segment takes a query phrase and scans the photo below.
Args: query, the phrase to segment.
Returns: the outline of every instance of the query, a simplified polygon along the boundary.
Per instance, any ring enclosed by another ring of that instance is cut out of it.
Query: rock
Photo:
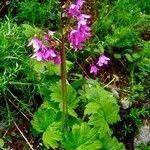
[[[143,144],[147,145],[150,141],[150,126],[146,124],[144,124],[139,130],[139,131],[137,135],[134,139],[134,145],[137,146],[143,143]]]
[[[129,97],[123,97],[120,102],[121,103],[121,107],[124,109],[128,109],[132,104],[129,99]]]

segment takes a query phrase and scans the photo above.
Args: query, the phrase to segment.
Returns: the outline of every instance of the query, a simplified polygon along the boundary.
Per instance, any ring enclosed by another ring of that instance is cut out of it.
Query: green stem
[[[64,44],[64,40],[63,25],[63,18],[62,13],[63,15],[63,9],[61,12],[61,36],[62,36],[61,39],[61,48],[60,52],[61,56],[61,78],[62,92],[63,108],[62,124],[62,129],[63,131],[67,129],[68,112],[67,96],[67,87],[66,82],[67,78],[66,67],[66,58]]]
[[[5,89],[4,92],[4,98],[6,105],[8,117],[8,126],[10,126],[11,122],[11,117],[9,105],[7,99],[6,94],[7,96]]]

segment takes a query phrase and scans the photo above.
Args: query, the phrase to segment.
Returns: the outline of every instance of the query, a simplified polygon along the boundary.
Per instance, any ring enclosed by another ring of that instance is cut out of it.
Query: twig
[[[32,146],[29,142],[28,140],[23,133],[15,122],[14,123],[15,127],[16,127],[22,136],[29,146],[31,150],[34,150]]]
[[[5,137],[6,134],[8,133],[9,129],[8,127],[7,129],[3,135],[2,138]]]
[[[108,87],[112,82],[116,80],[116,76],[114,75],[113,79],[102,88],[104,88]]]
[[[19,99],[6,87],[6,90],[10,93],[12,97],[20,103]],[[28,110],[27,110],[30,115],[33,116],[33,114]]]
[[[18,106],[14,104],[14,102],[9,98],[8,97],[9,102],[22,114],[29,122],[31,120],[21,111],[20,111]]]

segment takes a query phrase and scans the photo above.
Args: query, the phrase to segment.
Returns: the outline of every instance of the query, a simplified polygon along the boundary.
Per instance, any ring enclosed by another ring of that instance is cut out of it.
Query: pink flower
[[[78,22],[78,24],[86,25],[88,23],[88,19],[92,16],[84,14],[80,14],[77,18]]]
[[[90,73],[97,74],[97,73],[99,70],[96,65],[91,65],[90,72]]]
[[[48,30],[48,34],[50,37],[54,35],[55,31],[52,31]]]
[[[68,11],[68,16],[69,18],[74,17],[76,17],[78,22],[77,21],[77,26],[76,28],[71,30],[68,36],[68,39],[70,43],[73,47],[76,50],[74,51],[81,50],[83,48],[84,44],[86,41],[87,40],[91,37],[91,33],[90,32],[91,28],[88,26],[88,22],[87,21],[90,17],[90,15],[82,14],[81,12],[82,6],[84,2],[83,0],[77,0],[76,3],[71,5]]]
[[[53,60],[55,64],[60,64],[61,62],[61,58],[57,56],[58,57],[54,57]]]
[[[81,9],[82,6],[85,1],[81,0],[76,0],[76,5],[78,5]]]
[[[37,59],[37,61],[47,61],[51,60],[52,61],[56,64],[60,64],[61,62],[60,57],[59,57],[57,52],[50,46],[46,46],[36,37],[38,36],[35,36],[28,45],[29,46],[31,46],[32,45],[34,49],[34,53],[35,52],[31,58]],[[51,36],[55,33],[51,31],[49,31],[48,35],[43,37],[44,41],[48,41],[51,40]]]
[[[47,42],[52,38],[55,32],[53,31],[48,30],[48,34],[47,34],[43,36],[43,40]]]
[[[67,13],[68,18],[76,17],[81,14],[82,4],[83,6],[84,1],[82,0],[77,0],[75,4],[71,4]]]
[[[67,17],[69,18],[76,17],[80,14],[80,7],[76,5],[72,4],[69,9],[67,13]]]
[[[75,51],[82,49],[84,45],[84,42],[91,37],[91,34],[87,31],[86,26],[80,26],[83,27],[79,30],[77,30],[73,29],[70,33],[68,37],[68,39],[72,46],[74,47]]]
[[[84,36],[80,31],[76,30],[72,30],[69,35],[68,39],[72,46],[73,46],[76,52],[78,49],[82,49],[83,47],[83,43],[82,42],[84,41],[84,37],[82,36]]]
[[[96,65],[93,64],[92,66],[91,64],[90,73],[97,74],[97,72],[101,69],[98,69],[104,65],[107,65],[110,60],[111,59],[107,57],[103,54],[99,56],[99,59],[97,63],[96,64]]]
[[[34,50],[35,52],[39,50],[43,44],[42,43],[37,37],[36,34],[35,36],[27,46],[29,46],[33,45]]]
[[[105,64],[109,64],[107,63],[111,60],[103,54],[99,57],[98,63],[97,61],[97,65],[101,67],[102,66]]]
[[[30,58],[34,58],[38,60],[39,61],[43,60],[44,61],[53,60],[53,58],[55,58],[57,56],[54,51],[55,50],[49,49],[41,49],[35,52],[35,54]]]

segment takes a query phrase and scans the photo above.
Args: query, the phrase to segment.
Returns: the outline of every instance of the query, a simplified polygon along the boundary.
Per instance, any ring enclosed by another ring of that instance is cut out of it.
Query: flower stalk
[[[66,65],[66,57],[64,45],[64,40],[63,25],[63,11],[61,8],[61,18],[60,22],[61,38],[61,46],[60,50],[61,60],[61,77],[62,93],[62,99],[63,103],[62,101],[63,107],[62,122],[62,130],[65,131],[68,127],[67,123],[68,121],[68,109],[67,94],[67,87],[66,82],[67,78]]]

